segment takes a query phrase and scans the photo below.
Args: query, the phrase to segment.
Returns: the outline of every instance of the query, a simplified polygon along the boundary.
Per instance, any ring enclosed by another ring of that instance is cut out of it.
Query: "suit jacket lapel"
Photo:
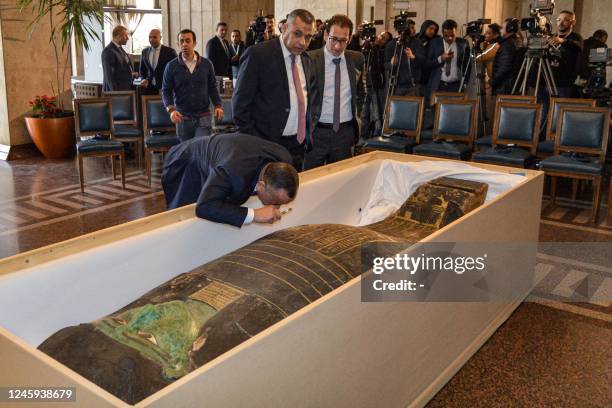
[[[281,39],[277,39],[275,42],[275,46],[276,50],[275,55],[277,62],[276,64],[282,79],[282,85],[284,92],[286,105],[289,106],[290,104],[290,98],[288,84],[289,79],[287,75],[286,65],[285,64],[283,51],[280,43]]]
[[[354,63],[354,62],[349,54],[345,52],[345,56],[347,67],[350,84],[352,97],[354,101],[356,97],[356,69]]]

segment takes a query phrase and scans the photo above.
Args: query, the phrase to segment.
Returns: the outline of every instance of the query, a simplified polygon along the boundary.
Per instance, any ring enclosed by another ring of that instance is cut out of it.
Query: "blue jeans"
[[[176,132],[180,141],[183,142],[198,136],[210,136],[212,132],[211,115],[198,117],[189,117],[185,116],[182,121],[176,124]]]

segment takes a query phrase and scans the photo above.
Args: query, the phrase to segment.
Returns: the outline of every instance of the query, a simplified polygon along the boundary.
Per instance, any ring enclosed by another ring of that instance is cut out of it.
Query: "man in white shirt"
[[[363,77],[364,58],[362,53],[345,49],[352,38],[353,22],[345,15],[334,15],[327,23],[324,36],[325,47],[309,52],[313,66],[310,90],[313,122],[315,126],[312,143],[312,149],[306,153],[304,164],[305,170],[351,157],[352,153],[352,148],[358,139],[357,110],[361,107],[365,93]]]
[[[241,58],[238,76],[232,100],[234,122],[242,133],[253,135],[279,143],[292,154],[294,167],[300,171],[305,150],[310,144],[311,131],[309,110],[310,106],[309,86],[310,76],[310,59],[305,52],[314,34],[314,17],[308,10],[298,9],[289,13],[285,29],[279,39],[262,42],[247,49]]]
[[[143,94],[153,95],[158,94],[161,88],[163,80],[163,75],[166,65],[172,60],[177,57],[176,51],[172,48],[166,46],[161,43],[162,36],[160,29],[152,29],[149,34],[150,47],[145,48],[142,52],[139,68],[140,76],[143,80],[141,84],[143,88]]]

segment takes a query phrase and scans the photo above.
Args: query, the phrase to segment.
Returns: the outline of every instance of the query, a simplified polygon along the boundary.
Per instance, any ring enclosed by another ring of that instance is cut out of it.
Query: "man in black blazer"
[[[431,93],[435,91],[456,92],[461,92],[460,85],[463,76],[469,69],[469,61],[470,49],[466,40],[457,37],[457,23],[453,20],[445,20],[442,26],[443,37],[434,39],[429,43],[426,69],[431,70],[428,89],[425,95],[427,100],[431,97]],[[466,77],[469,78],[469,71]]]
[[[139,68],[141,78],[143,78],[142,85],[143,89],[141,93],[149,95],[159,94],[162,85],[164,70],[167,64],[172,60],[178,56],[174,49],[161,44],[161,32],[158,28],[150,31],[149,37],[150,47],[146,47],[142,52]]]
[[[241,40],[241,31],[236,29],[231,32],[231,39],[229,51],[230,53],[230,62],[232,69],[232,77],[235,81],[238,77],[239,65],[240,58],[246,49],[245,43]]]
[[[337,15],[331,17],[325,28],[325,47],[309,52],[312,62],[310,89],[312,123],[314,128],[311,150],[306,153],[304,163],[305,170],[342,160],[352,156],[352,148],[359,138],[359,130],[356,118],[358,107],[361,108],[365,96],[364,69],[364,55],[360,52],[346,49],[352,34],[353,24],[347,15]]]
[[[232,98],[234,121],[242,133],[252,134],[283,145],[292,155],[295,169],[301,170],[305,147],[309,145],[310,132],[309,119],[309,79],[310,60],[305,52],[312,38],[314,31],[314,16],[306,10],[296,9],[288,15],[286,28],[279,39],[266,41],[247,48],[240,61],[239,75]]]
[[[112,32],[112,41],[104,49],[101,55],[103,74],[103,92],[114,91],[122,91],[131,90],[134,76],[134,71],[132,62],[130,57],[122,47],[127,43],[129,37],[127,28],[120,26],[116,26]]]
[[[232,77],[230,61],[230,45],[225,38],[228,30],[227,24],[223,22],[218,22],[216,29],[216,35],[207,42],[206,47],[206,57],[212,62],[216,76],[228,77]]]
[[[291,165],[291,156],[283,147],[275,143],[263,140],[253,143],[254,136],[234,133],[194,138],[173,147],[166,156],[163,167],[162,182],[168,209],[176,208],[196,202],[196,216],[212,221],[229,224],[238,227],[252,222],[265,223],[272,223],[282,218],[278,207],[290,202],[295,198],[299,185],[298,173]],[[264,206],[257,209],[251,209],[240,205],[256,194]]]

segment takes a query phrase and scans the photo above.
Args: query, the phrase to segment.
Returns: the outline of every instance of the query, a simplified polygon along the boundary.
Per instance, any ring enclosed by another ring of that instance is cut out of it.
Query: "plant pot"
[[[74,153],[75,145],[75,130],[74,115],[55,118],[25,117],[27,128],[31,138],[38,149],[46,158],[55,159],[70,157]]]

